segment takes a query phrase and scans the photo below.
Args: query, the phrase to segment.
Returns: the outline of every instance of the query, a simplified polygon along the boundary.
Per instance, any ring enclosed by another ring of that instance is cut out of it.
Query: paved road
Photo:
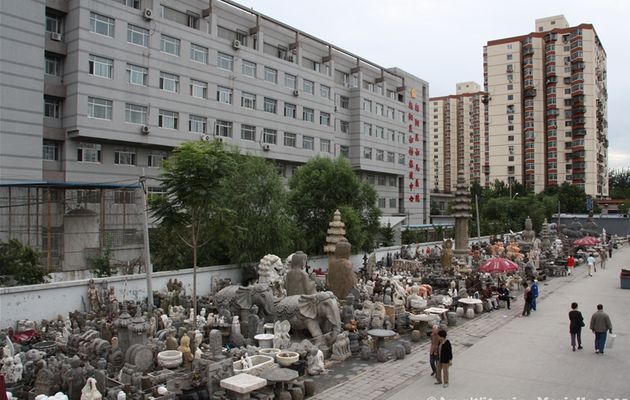
[[[408,400],[472,399],[485,400],[557,399],[570,400],[575,399],[584,400],[604,398],[630,399],[630,290],[619,289],[619,272],[621,268],[630,268],[630,247],[626,246],[616,251],[605,270],[598,269],[593,277],[585,277],[585,266],[577,267],[574,275],[570,277],[554,278],[542,283],[538,310],[529,317],[520,317],[521,298],[510,311],[502,310],[485,314],[450,330],[449,335],[454,348],[454,361],[451,370],[450,386],[446,388],[433,384],[428,363],[427,342],[415,347],[412,353],[403,360],[367,366],[340,384],[316,395],[316,400]],[[617,338],[613,347],[602,356],[594,354],[593,334],[588,330],[588,322],[598,303],[602,303],[606,312],[610,315]],[[567,315],[572,301],[577,301],[587,324],[582,333],[584,350],[572,352],[570,346]]]

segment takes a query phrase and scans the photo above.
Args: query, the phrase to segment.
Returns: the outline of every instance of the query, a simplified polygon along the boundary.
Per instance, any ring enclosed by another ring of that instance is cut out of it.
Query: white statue
[[[15,372],[14,360],[12,356],[8,356],[3,359],[3,364],[0,369],[0,373],[2,373],[5,377],[6,383],[10,384],[14,384],[18,382]]]
[[[324,361],[324,356],[323,351],[315,347],[313,347],[310,351],[307,357],[307,373],[310,375],[317,375],[326,373]]]
[[[18,381],[22,380],[23,372],[23,367],[22,360],[19,354],[17,354],[13,357],[14,365],[14,374],[16,381]]]
[[[160,317],[164,326],[165,329],[169,329],[171,327],[172,323],[172,321],[167,315],[163,314]]]
[[[101,400],[102,396],[96,387],[96,379],[91,377],[87,379],[87,381],[81,392],[80,400]]]
[[[117,400],[126,400],[126,396],[125,392],[121,390],[121,391],[118,392],[117,396]]]
[[[195,359],[201,359],[203,353],[200,347],[203,341],[203,335],[199,330],[195,330],[195,337],[194,339],[196,348],[194,356]]]
[[[291,345],[290,341],[290,337],[289,333],[291,326],[289,321],[285,320],[286,321],[276,321],[274,325],[274,335],[273,344],[274,348],[281,349],[287,349]]]

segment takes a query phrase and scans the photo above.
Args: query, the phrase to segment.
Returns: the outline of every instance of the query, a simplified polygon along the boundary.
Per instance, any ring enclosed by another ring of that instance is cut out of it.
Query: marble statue
[[[183,365],[186,370],[190,370],[191,368],[194,357],[190,347],[190,340],[189,336],[185,335],[180,338],[180,345],[177,349],[177,351],[181,352],[183,356]]]
[[[102,396],[96,387],[96,379],[89,377],[87,381],[81,392],[80,400],[101,400]]]
[[[291,344],[289,332],[291,328],[289,321],[285,320],[283,321],[276,321],[274,325],[274,332],[273,347],[279,349],[288,349]]]
[[[287,273],[285,277],[285,287],[287,296],[306,294],[314,294],[316,291],[315,282],[312,281],[305,270],[307,255],[299,250],[298,252],[294,253],[291,259],[291,268]]]
[[[319,349],[314,347],[311,348],[307,357],[307,373],[310,375],[318,375],[323,374],[327,371],[325,370],[324,357],[324,353]]]
[[[266,254],[260,261],[257,267],[258,279],[257,283],[269,285],[273,287],[278,287],[279,290],[282,291],[281,285],[276,285],[282,281],[285,273],[285,268],[280,257],[272,254]],[[281,297],[284,293],[275,293],[276,297]]]
[[[452,266],[453,250],[453,243],[451,239],[445,239],[442,246],[443,248],[441,255],[441,262],[442,266],[445,271],[450,271]]]
[[[100,311],[100,301],[98,291],[95,284],[94,280],[90,279],[88,283],[88,291],[87,295],[90,306],[90,311],[98,314]]]

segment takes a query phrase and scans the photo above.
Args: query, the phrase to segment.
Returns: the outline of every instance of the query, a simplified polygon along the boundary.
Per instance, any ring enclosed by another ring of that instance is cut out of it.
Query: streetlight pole
[[[478,196],[476,193],[475,197],[476,215],[477,229],[477,233],[478,241],[479,245],[481,245],[480,236],[480,226],[479,211],[479,207]]]
[[[146,274],[147,288],[147,300],[148,312],[151,313],[153,309],[153,304],[154,302],[152,288],[152,269],[153,269],[150,256],[150,250],[148,222],[148,206],[147,197],[146,176],[143,167],[142,176],[140,182],[142,186],[142,198],[144,214],[144,257]]]

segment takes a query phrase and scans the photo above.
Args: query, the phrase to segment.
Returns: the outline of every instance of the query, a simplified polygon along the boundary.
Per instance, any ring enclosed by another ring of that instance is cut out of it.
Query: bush
[[[13,278],[18,285],[27,285],[45,283],[48,276],[44,267],[39,264],[39,253],[29,246],[23,244],[16,239],[12,239],[7,242],[0,241],[0,275],[5,275]]]

